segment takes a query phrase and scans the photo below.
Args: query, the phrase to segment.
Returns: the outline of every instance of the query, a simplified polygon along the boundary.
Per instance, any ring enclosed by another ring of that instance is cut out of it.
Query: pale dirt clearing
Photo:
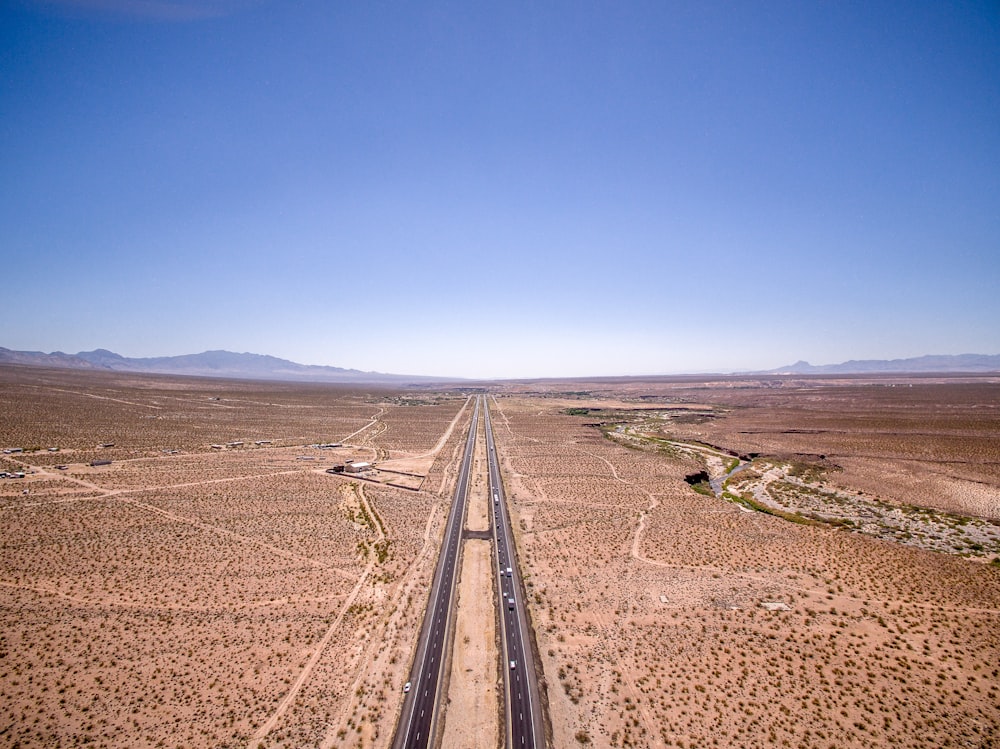
[[[857,487],[872,495],[883,494],[888,486],[899,503],[905,502],[930,507],[948,512],[972,514],[980,517],[1000,520],[1000,488],[984,481],[978,477],[972,480],[949,474],[943,470],[921,464],[916,461],[902,460],[891,462],[863,458],[841,457],[837,461],[844,469],[842,473],[832,475],[832,480],[851,489]],[[1000,449],[994,460],[1000,460]]]
[[[489,496],[488,477],[488,467],[484,433],[482,423],[476,439],[472,470],[472,480],[469,487],[468,501],[465,528],[471,531],[490,531],[490,514],[491,500]]]
[[[490,541],[470,539],[465,541],[456,615],[455,647],[450,678],[442,747],[497,747],[499,733],[498,685],[495,610],[492,584],[492,550]]]
[[[422,476],[426,476],[438,455],[450,438],[457,424],[465,417],[471,400],[467,399],[432,449],[427,452],[415,455],[394,457],[383,461],[378,465],[381,469],[393,472],[414,474]]]
[[[445,712],[442,747],[488,747],[497,745],[500,727],[497,682],[497,667],[498,659],[493,580],[493,548],[491,540],[465,539],[456,600],[455,639]],[[476,441],[469,490],[465,529],[472,531],[488,531],[490,527],[490,500],[487,475],[488,469],[484,425],[482,420]]]

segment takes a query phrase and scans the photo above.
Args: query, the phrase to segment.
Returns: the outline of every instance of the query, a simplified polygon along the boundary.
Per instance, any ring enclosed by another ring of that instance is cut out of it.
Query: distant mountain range
[[[770,370],[760,374],[866,374],[889,373],[967,373],[1000,372],[1000,355],[964,354],[960,355],[928,355],[912,358],[888,360],[852,360],[838,364],[820,365],[812,365],[804,361],[800,361],[788,366]]]
[[[362,371],[329,366],[305,365],[267,355],[216,350],[195,354],[165,357],[129,358],[104,349],[72,354],[57,352],[16,351],[0,347],[0,363],[89,370],[182,375],[241,379],[358,384],[402,385],[461,380],[453,378],[401,375]],[[959,355],[931,355],[905,359],[885,360],[854,360],[841,363],[815,366],[804,361],[771,370],[744,374],[834,375],[841,374],[971,373],[1000,372],[1000,355],[963,354]]]
[[[104,349],[78,353],[74,355],[58,352],[49,353],[26,351],[15,351],[0,347],[0,363],[105,371],[166,374],[241,379],[360,384],[384,384],[389,385],[414,384],[458,379],[389,374],[328,366],[305,365],[271,356],[249,353],[236,353],[222,350],[206,351],[202,353],[167,357],[129,358]]]

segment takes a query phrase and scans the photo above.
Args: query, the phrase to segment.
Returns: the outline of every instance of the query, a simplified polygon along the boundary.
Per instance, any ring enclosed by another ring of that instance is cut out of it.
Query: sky
[[[335,2],[315,0],[1,0],[0,25],[0,347],[72,353],[104,347],[126,356],[168,356],[218,349],[274,355],[299,362],[405,374],[493,378],[655,374],[766,369],[804,359],[816,364],[931,354],[1000,353],[1000,6],[995,2],[778,1],[770,2]]]

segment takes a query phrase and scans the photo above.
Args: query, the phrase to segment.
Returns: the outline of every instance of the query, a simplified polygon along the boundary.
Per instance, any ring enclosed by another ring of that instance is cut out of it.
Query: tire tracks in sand
[[[375,543],[368,543],[368,563],[339,610],[337,616],[314,647],[312,654],[268,720],[255,732],[247,746],[252,749],[271,732],[295,700],[302,687],[311,675],[329,643],[339,628],[348,611],[366,585],[377,563],[377,556],[373,550],[374,544],[384,542],[386,538],[381,522],[373,522],[376,538]],[[355,489],[356,494],[365,512],[371,517],[377,517],[374,512],[365,495],[363,486],[357,485]]]

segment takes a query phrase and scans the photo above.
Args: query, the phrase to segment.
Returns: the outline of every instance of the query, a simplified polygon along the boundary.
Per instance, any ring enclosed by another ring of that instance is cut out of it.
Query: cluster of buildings
[[[210,447],[217,450],[227,449],[234,449],[243,447],[246,442],[239,440],[235,440],[222,444],[211,444]],[[272,440],[266,439],[256,440],[253,444],[257,447],[272,444]]]
[[[23,479],[26,474],[22,471],[2,471],[0,474],[0,479]],[[23,452],[23,448],[7,448],[2,450],[3,454],[11,455],[21,453]]]

